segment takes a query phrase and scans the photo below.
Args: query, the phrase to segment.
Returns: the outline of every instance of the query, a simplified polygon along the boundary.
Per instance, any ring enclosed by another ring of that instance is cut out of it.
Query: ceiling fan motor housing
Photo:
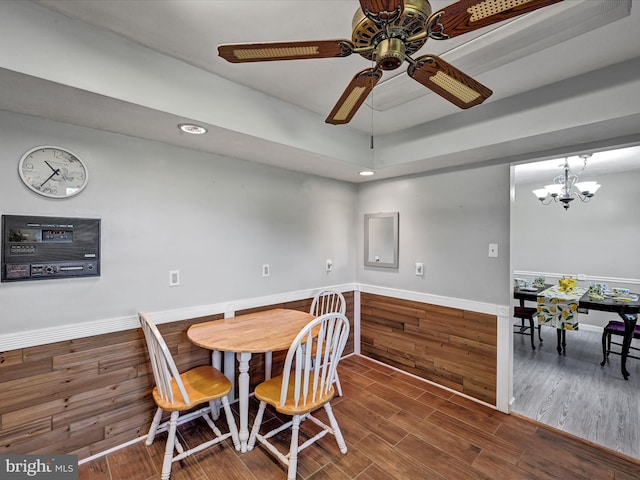
[[[381,63],[380,67],[384,70],[391,70],[401,65],[407,55],[411,55],[420,49],[426,42],[427,37],[407,43],[406,39],[426,31],[427,21],[432,11],[430,4],[425,0],[405,0],[403,13],[399,17],[385,25],[378,24],[366,17],[361,8],[356,9],[352,23],[352,42],[356,48],[377,47],[372,51],[365,51],[359,54],[369,60],[373,60]]]
[[[394,38],[386,39],[380,42],[377,47],[375,52],[374,59],[377,65],[383,70],[393,70],[401,66],[405,59],[405,45],[400,39]]]

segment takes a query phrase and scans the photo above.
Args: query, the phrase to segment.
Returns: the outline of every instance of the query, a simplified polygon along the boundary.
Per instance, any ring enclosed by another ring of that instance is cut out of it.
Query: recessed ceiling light
[[[181,123],[183,124],[178,124],[178,128],[185,133],[194,134],[198,135],[199,134],[203,134],[207,132],[207,129],[201,126],[193,124],[185,123]]]
[[[364,176],[369,176],[374,175],[374,172],[372,171],[361,171],[360,170],[359,175]]]

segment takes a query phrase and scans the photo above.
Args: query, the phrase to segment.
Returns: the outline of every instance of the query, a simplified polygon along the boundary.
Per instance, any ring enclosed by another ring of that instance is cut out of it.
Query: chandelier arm
[[[592,195],[583,195],[583,194],[578,192],[577,195],[580,200],[584,203],[588,203],[591,199],[594,196]]]

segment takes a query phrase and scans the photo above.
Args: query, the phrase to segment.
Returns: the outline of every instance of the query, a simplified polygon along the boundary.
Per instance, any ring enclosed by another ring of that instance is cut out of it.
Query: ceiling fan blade
[[[429,37],[440,40],[454,37],[485,26],[505,20],[558,2],[563,0],[460,0],[434,13],[430,18]]]
[[[360,0],[361,8],[366,17],[373,21],[375,23],[381,23],[392,22],[401,15],[404,9],[404,0]]]
[[[345,124],[349,122],[382,76],[382,70],[373,68],[368,68],[357,73],[353,78],[327,118],[324,122],[336,125],[341,124]]]
[[[462,109],[466,109],[481,103],[494,93],[490,89],[437,56],[433,55],[426,55],[416,59],[415,64],[410,65],[407,71],[408,75],[412,78]]]
[[[233,63],[256,62],[319,58],[346,57],[352,53],[354,46],[350,40],[335,39],[331,40],[284,42],[236,44],[224,44],[218,46],[219,56]]]

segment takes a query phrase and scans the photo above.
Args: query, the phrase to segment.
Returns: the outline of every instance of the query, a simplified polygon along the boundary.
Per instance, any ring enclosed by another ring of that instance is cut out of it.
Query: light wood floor
[[[550,328],[542,327],[543,344],[539,345],[536,337],[536,351],[531,350],[529,337],[524,335],[514,335],[514,411],[525,416],[640,460],[640,360],[627,359],[627,368],[631,375],[628,381],[623,380],[620,370],[620,355],[610,355],[608,362],[604,367],[599,366],[602,359],[601,333],[584,330],[566,333],[566,355],[560,356],[556,350],[556,331]]]
[[[332,436],[327,436],[299,455],[298,478],[309,480],[392,480],[455,479],[512,480],[516,479],[609,480],[638,480],[640,464],[518,416],[506,415],[358,356],[351,356],[342,361],[339,368],[344,397],[336,397],[332,403],[349,449],[346,455],[341,455]],[[171,479],[211,480],[224,479],[265,480],[286,478],[285,470],[261,447],[242,455],[226,444],[215,446],[174,465]],[[150,448],[140,442],[80,466],[79,475],[80,480],[146,480],[158,478],[164,437],[160,437]],[[200,422],[181,426],[180,433],[185,441],[204,432]]]

